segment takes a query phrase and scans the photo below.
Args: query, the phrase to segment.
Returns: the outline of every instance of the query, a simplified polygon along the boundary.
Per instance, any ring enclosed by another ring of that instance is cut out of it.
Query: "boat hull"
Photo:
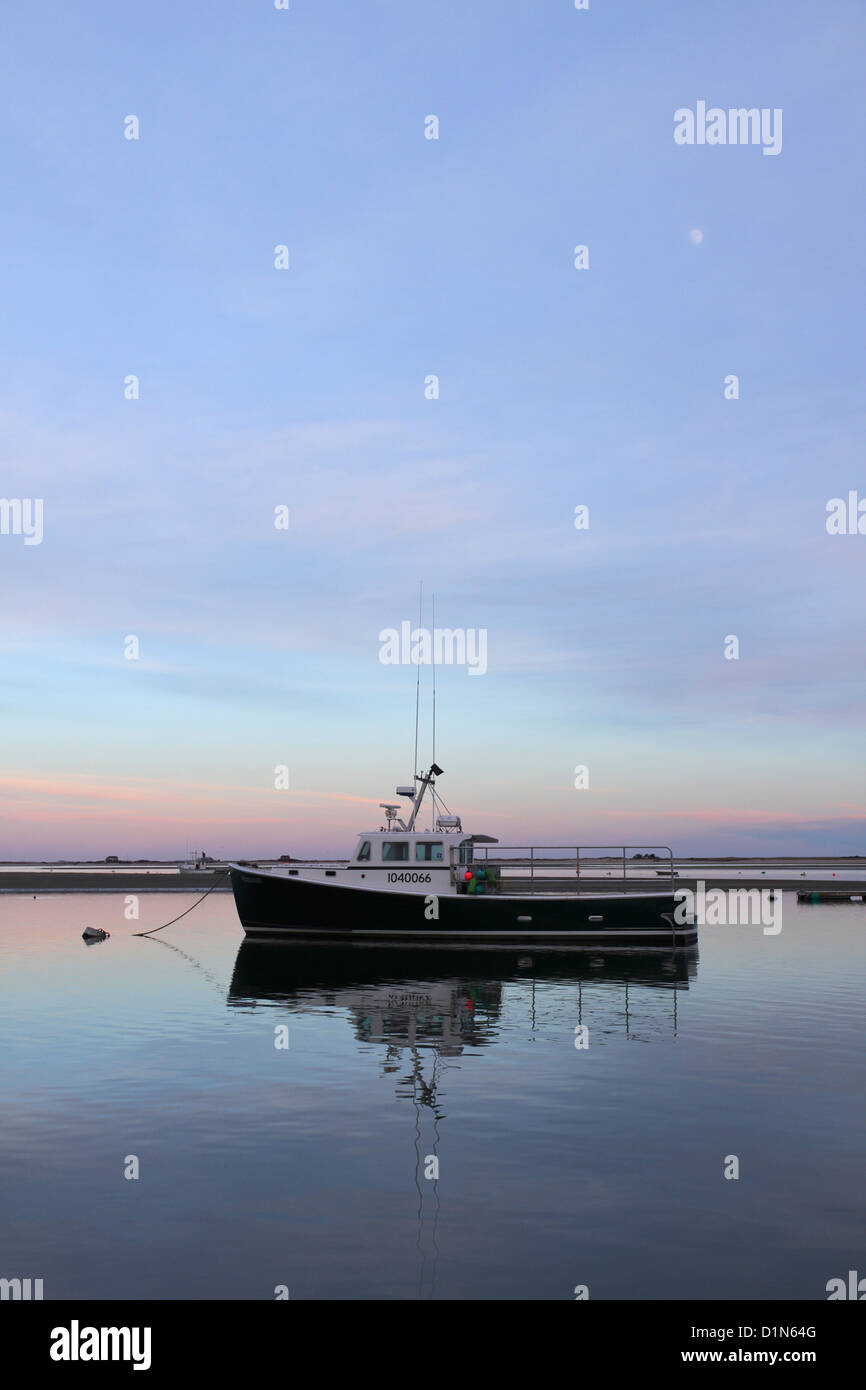
[[[299,936],[327,939],[481,944],[519,941],[582,941],[613,946],[690,945],[698,939],[694,924],[677,925],[673,916],[678,903],[673,893],[602,893],[514,895],[423,894],[352,887],[279,876],[252,869],[233,867],[230,876],[239,917],[246,934],[252,937]]]

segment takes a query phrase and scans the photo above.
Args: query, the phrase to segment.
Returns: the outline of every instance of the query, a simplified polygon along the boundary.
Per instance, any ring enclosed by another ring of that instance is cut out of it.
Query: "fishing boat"
[[[649,855],[623,846],[614,855],[608,847],[502,847],[494,836],[464,831],[460,816],[447,812],[435,786],[443,771],[434,761],[426,773],[415,774],[413,784],[396,788],[397,797],[411,799],[411,808],[403,818],[401,802],[381,803],[384,825],[360,833],[352,858],[338,862],[233,863],[229,866],[236,907],[247,937],[428,945],[586,944],[617,948],[687,947],[697,940],[697,927],[675,895],[673,853],[666,847]],[[426,797],[430,811],[428,828],[417,828]]]

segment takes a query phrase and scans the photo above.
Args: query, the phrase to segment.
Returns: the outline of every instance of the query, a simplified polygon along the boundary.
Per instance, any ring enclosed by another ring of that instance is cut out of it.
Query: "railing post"
[[[578,881],[580,878],[580,847],[576,847],[576,874]],[[579,889],[579,882],[578,887]]]
[[[623,846],[622,853],[622,864],[623,872],[624,890],[625,892],[626,870],[626,848],[627,847]]]
[[[530,891],[534,894],[534,847],[530,847],[530,872],[531,886]]]

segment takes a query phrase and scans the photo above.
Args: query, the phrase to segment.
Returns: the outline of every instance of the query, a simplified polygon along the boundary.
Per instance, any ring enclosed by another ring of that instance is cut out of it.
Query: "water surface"
[[[543,955],[530,948],[503,953],[312,951],[244,942],[231,896],[215,894],[156,939],[134,939],[131,932],[172,918],[195,897],[142,894],[140,923],[124,920],[124,897],[109,894],[0,897],[0,1104],[0,1276],[43,1278],[46,1298],[269,1298],[284,1284],[293,1299],[573,1298],[575,1285],[588,1284],[591,1298],[824,1299],[827,1279],[866,1267],[863,1004],[866,957],[866,904],[801,906],[786,892],[782,933],[770,938],[757,926],[703,928],[698,951],[672,956]],[[110,940],[87,948],[80,933],[88,923],[111,931]],[[737,1181],[723,1176],[729,1154],[740,1161]],[[140,1177],[124,1178],[135,1155]]]

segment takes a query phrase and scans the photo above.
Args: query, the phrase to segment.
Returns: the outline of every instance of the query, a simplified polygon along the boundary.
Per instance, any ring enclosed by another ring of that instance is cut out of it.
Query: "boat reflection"
[[[414,1116],[411,1156],[418,1268],[417,1299],[435,1299],[439,1258],[441,1122],[447,1117],[444,1084],[449,1072],[461,1069],[460,1055],[493,1044],[507,1028],[528,1027],[528,1041],[534,1042],[537,1029],[571,1039],[585,1023],[596,1039],[624,1030],[627,1039],[654,1041],[677,1036],[677,996],[697,973],[698,949],[603,953],[599,950],[575,949],[508,951],[354,946],[247,940],[240,945],[228,994],[228,1006],[244,1009],[266,1005],[296,1013],[344,1009],[362,1049],[381,1046],[381,1075],[392,1074],[397,1100],[411,1104]]]
[[[487,1046],[496,1040],[506,985],[524,986],[535,1026],[535,985],[576,985],[572,1003],[579,1023],[593,1001],[601,1003],[608,1024],[623,1022],[629,1036],[635,1013],[634,989],[671,992],[670,1025],[676,1031],[676,995],[697,973],[698,949],[608,953],[597,950],[516,951],[413,949],[255,941],[247,939],[239,947],[228,995],[228,1005],[239,1007],[269,1004],[301,1012],[319,1007],[345,1008],[349,1013],[357,1040],[393,1048],[432,1048],[441,1055],[458,1055],[467,1047]]]

